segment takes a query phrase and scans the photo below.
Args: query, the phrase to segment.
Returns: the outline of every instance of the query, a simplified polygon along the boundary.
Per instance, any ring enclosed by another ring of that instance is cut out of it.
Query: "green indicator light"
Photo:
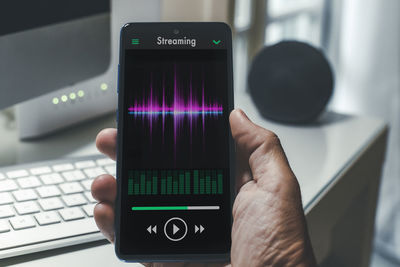
[[[136,45],[140,44],[140,43],[139,39],[131,39],[131,43],[132,45]]]
[[[83,97],[85,94],[83,90],[79,90],[77,93],[78,97]]]
[[[55,96],[52,100],[52,103],[56,105],[59,103],[59,99],[56,97]]]
[[[67,102],[68,98],[66,95],[62,95],[61,98],[62,103],[63,102]]]
[[[76,94],[74,93],[70,93],[69,98],[70,96],[71,101],[72,100],[76,99]]]
[[[213,40],[213,43],[216,45],[220,44],[221,40]]]
[[[101,83],[100,88],[100,89],[104,91],[108,89],[108,84],[106,83]]]
[[[151,207],[131,207],[132,211],[142,211],[159,210],[188,210],[188,206],[153,206]]]

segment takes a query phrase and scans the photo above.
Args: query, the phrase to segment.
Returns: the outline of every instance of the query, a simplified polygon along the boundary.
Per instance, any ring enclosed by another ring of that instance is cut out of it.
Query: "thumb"
[[[276,134],[255,124],[247,117],[243,111],[239,109],[234,109],[229,116],[232,135],[236,143],[237,161],[237,169],[236,167],[238,189],[244,184],[250,180],[254,180],[261,186],[268,186],[269,191],[274,184],[273,181],[286,182],[281,179],[293,178],[294,174],[291,170],[284,152],[281,146],[279,139]]]

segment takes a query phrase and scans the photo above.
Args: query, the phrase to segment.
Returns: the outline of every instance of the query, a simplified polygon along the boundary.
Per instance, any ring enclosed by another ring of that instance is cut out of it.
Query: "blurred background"
[[[354,0],[350,1],[334,0],[279,0],[259,1],[235,0],[234,25],[236,33],[235,53],[236,66],[235,70],[236,90],[246,90],[246,63],[258,49],[259,45],[270,45],[282,40],[297,40],[304,41],[322,49],[329,58],[335,73],[335,85],[334,94],[328,108],[342,113],[383,117],[390,125],[389,141],[377,210],[374,251],[370,266],[400,266],[400,127],[400,0]],[[246,49],[249,51],[247,59],[241,51]]]
[[[281,40],[290,39],[305,41],[321,48],[329,58],[335,73],[335,91],[328,108],[337,112],[361,115],[376,116],[384,118],[390,125],[389,141],[377,210],[374,250],[371,266],[400,266],[400,128],[400,1],[394,0],[354,0],[350,1],[334,0],[269,0],[263,5],[262,1],[255,1],[237,0],[234,19],[235,30],[238,36],[236,40],[236,63],[246,60],[239,51],[246,46],[245,42],[259,37],[246,37],[252,35],[252,29],[260,27],[259,32],[264,31],[263,41],[265,45],[273,44]],[[235,69],[236,85],[236,90],[246,90],[246,79],[241,75],[247,71],[239,68],[247,64],[237,64]],[[255,53],[255,50],[249,52],[249,58]],[[256,20],[257,16],[266,16]],[[256,5],[261,5],[259,10]]]
[[[271,45],[283,40],[296,40],[308,43],[323,50],[332,65],[335,75],[335,86],[333,96],[327,108],[335,112],[365,116],[374,116],[384,118],[389,124],[389,139],[384,170],[380,190],[376,220],[374,251],[370,266],[400,266],[400,119],[400,0],[353,0],[349,1],[339,0],[247,0],[225,1],[227,9],[221,8],[223,1],[201,0],[202,8],[192,9],[194,13],[189,15],[188,10],[200,1],[179,1],[185,16],[176,18],[176,12],[166,10],[166,19],[175,20],[190,18],[195,14],[204,20],[222,19],[231,24],[234,31],[234,60],[235,90],[247,90],[247,79],[248,67],[254,55],[265,45]],[[203,10],[204,14],[200,15],[198,10]]]

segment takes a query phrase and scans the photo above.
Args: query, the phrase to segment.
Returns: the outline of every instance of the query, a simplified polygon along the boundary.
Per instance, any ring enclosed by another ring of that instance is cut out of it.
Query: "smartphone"
[[[229,260],[230,254],[234,173],[233,169],[234,147],[229,124],[229,115],[233,107],[232,43],[230,27],[223,23],[128,23],[121,29],[119,74],[117,164],[117,198],[115,206],[115,246],[117,257],[127,261],[216,261]]]

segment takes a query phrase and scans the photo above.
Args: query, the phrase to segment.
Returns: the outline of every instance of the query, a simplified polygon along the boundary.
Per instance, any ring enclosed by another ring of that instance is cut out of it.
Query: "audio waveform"
[[[221,104],[216,101],[210,101],[205,99],[205,91],[204,78],[202,79],[200,88],[193,88],[192,74],[191,72],[188,88],[182,88],[178,85],[176,65],[174,66],[173,93],[173,97],[170,94],[166,95],[165,74],[162,83],[162,95],[158,97],[156,92],[161,92],[160,88],[153,88],[153,82],[151,76],[149,87],[142,95],[146,95],[145,92],[149,92],[147,97],[143,97],[142,100],[135,100],[132,105],[128,108],[128,113],[136,118],[141,118],[149,121],[150,134],[153,130],[153,123],[157,123],[159,119],[162,119],[162,130],[164,135],[166,117],[173,117],[174,139],[175,145],[179,136],[178,132],[184,130],[182,127],[184,120],[188,120],[190,127],[190,139],[192,144],[193,128],[197,123],[200,118],[202,121],[202,127],[203,135],[204,137],[205,123],[206,119],[211,118],[217,118],[223,114],[223,108]],[[167,103],[168,99],[170,103]]]

